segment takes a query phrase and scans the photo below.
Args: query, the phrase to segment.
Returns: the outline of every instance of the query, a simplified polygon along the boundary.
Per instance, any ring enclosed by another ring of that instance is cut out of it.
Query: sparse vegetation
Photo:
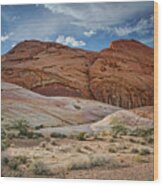
[[[111,160],[107,155],[97,154],[95,155],[84,156],[77,158],[71,162],[70,163],[69,162],[68,169],[72,170],[85,169],[89,169],[97,166],[101,166],[109,163],[110,168],[114,168],[118,166],[117,162],[114,161],[116,160]]]
[[[44,126],[43,125],[39,125],[34,128],[37,130],[44,128]]]
[[[81,141],[85,141],[86,139],[86,133],[85,132],[81,132],[80,134],[79,132],[79,136],[78,134],[77,139]]]
[[[4,156],[6,157],[2,157],[1,160],[1,164],[2,166],[6,166],[7,165],[9,161],[8,157]]]
[[[132,153],[136,154],[139,153],[139,149],[135,148],[132,148],[131,150],[131,154]]]
[[[108,151],[111,153],[116,153],[117,151],[117,149],[112,147],[110,147]]]
[[[112,128],[112,134],[113,138],[117,138],[118,137],[127,135],[137,137],[143,137],[146,142],[147,140],[147,143],[153,143],[153,135],[154,129],[152,128],[139,128],[141,127],[134,128],[128,127],[124,125],[113,125]],[[134,141],[132,142],[136,142],[136,143],[138,142]]]
[[[80,110],[82,108],[78,105],[74,105],[74,107],[78,110]]]
[[[7,138],[6,138],[2,140],[1,143],[1,150],[3,151],[9,147],[10,147],[10,140]]]
[[[23,156],[9,157],[5,157],[7,156],[3,157],[2,158],[1,164],[2,166],[2,173],[1,171],[2,176],[7,177],[23,177],[25,173],[26,172],[24,172],[20,169],[22,165],[25,166],[26,166],[28,158],[27,160],[27,157]]]
[[[139,155],[137,155],[133,157],[133,161],[134,161],[138,163],[148,163],[150,161],[146,158],[145,158],[138,154]]]
[[[53,133],[52,132],[50,136],[53,138],[66,138],[67,136],[63,134],[54,132]]]
[[[116,126],[112,126],[112,133],[113,137],[116,137],[126,135],[128,134],[128,128],[122,125],[114,125]]]
[[[154,129],[152,128],[136,128],[132,130],[131,129],[129,135],[133,136],[142,137],[147,137],[153,135]]]
[[[18,170],[18,167],[23,164],[26,164],[27,162],[27,157],[23,156],[17,156],[15,157],[14,157],[10,159],[9,160],[7,165],[11,168],[10,169],[14,170]]]
[[[28,121],[24,120],[17,120],[13,122],[13,126],[10,128],[15,130],[19,132],[18,133],[17,137],[21,138],[25,138],[26,137],[32,139],[30,138],[35,139],[37,139],[43,136],[42,135],[42,134],[34,132],[32,130],[29,126],[29,125]],[[15,135],[14,137],[16,137]]]
[[[52,173],[50,171],[45,164],[41,161],[35,161],[37,162],[33,162],[30,166],[30,171],[36,175],[49,175]]]
[[[142,148],[142,150],[141,148],[139,154],[142,155],[149,155],[150,154],[150,150],[146,148]]]

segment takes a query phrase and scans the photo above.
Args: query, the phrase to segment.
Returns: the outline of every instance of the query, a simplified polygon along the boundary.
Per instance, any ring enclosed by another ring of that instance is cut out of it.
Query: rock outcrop
[[[119,41],[115,41],[111,43],[110,48],[102,50],[98,55],[97,58],[91,66],[89,70],[90,82],[90,87],[91,91],[96,99],[101,101],[107,103],[114,105],[118,105],[125,108],[130,108],[143,106],[148,105],[153,105],[153,99],[154,89],[153,91],[154,84],[153,80],[154,74],[153,67],[154,69],[154,58],[153,49],[150,48],[136,41],[132,40],[127,41],[125,40],[121,40]]]
[[[6,54],[2,56],[2,81],[13,83],[36,92],[49,96],[61,96],[80,97],[88,99],[92,99],[118,106],[126,108],[130,108],[153,105],[153,90],[154,86],[153,82],[154,54],[153,49],[133,40],[121,40],[112,42],[110,47],[99,52],[95,52],[87,51],[75,48],[71,48],[57,43],[45,42],[33,40],[29,41],[25,41],[20,43]]]

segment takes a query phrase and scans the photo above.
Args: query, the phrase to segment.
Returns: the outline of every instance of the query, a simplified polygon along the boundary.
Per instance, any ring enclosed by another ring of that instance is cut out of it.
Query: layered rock
[[[14,83],[42,94],[50,96],[61,96],[80,97],[88,99],[93,99],[114,105],[129,108],[153,105],[153,77],[154,59],[153,49],[150,48],[134,40],[121,40],[112,42],[110,47],[99,52],[92,52],[74,48],[70,48],[56,43],[37,41],[33,40],[31,41],[25,41],[17,45],[9,52],[2,57],[2,78],[4,81]]]
[[[93,100],[86,100],[78,98],[58,97],[49,97],[38,94],[31,91],[23,88],[19,86],[9,83],[2,82],[2,116],[3,124],[6,125],[13,124],[13,121],[21,120],[23,119],[29,122],[30,126],[34,128],[38,126],[43,126],[44,128],[48,127],[52,127],[75,126],[81,124],[86,124],[98,121],[106,116],[111,114],[117,111],[122,110],[120,108],[106,104]]]
[[[88,73],[89,67],[93,62],[95,58],[96,54],[95,52],[89,52],[79,49],[72,49],[66,46],[60,44],[47,42],[42,42],[33,40],[35,41],[26,41],[19,44],[15,47],[8,53],[2,57],[2,79],[7,82],[14,83],[21,86],[32,90],[36,92],[50,96],[74,96],[88,98],[92,98],[91,90],[90,92],[89,87],[89,80]]]
[[[118,105],[125,108],[129,108],[138,107],[146,105],[153,105],[153,78],[154,74],[153,70],[154,66],[153,59],[154,58],[153,53],[153,49],[150,48],[136,41],[132,40],[127,41],[122,40],[118,41],[111,42],[110,48],[102,50],[98,55],[92,66],[91,66],[89,70],[90,82],[90,87],[91,91],[96,99],[113,105]]]

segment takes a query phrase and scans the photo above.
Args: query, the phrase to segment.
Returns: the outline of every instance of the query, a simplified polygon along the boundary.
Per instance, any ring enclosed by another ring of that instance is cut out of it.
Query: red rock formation
[[[111,42],[110,48],[102,50],[98,55],[92,66],[91,66],[89,70],[90,82],[90,88],[95,98],[95,99],[114,105],[118,105],[125,108],[130,108],[142,106],[147,105],[153,105],[153,93],[154,95],[153,88],[153,73],[154,62],[153,49],[150,48],[134,40],[122,40],[118,41]]]
[[[120,106],[126,108],[130,108],[149,105],[153,105],[153,68],[154,66],[153,51],[154,50],[134,40],[121,40],[112,42],[109,48],[105,49],[98,53],[96,52],[85,51],[80,49],[70,48],[57,43],[43,42],[33,40],[31,41],[25,41],[17,45],[9,52],[2,57],[2,78],[4,81],[14,83],[37,92],[50,96],[70,96],[81,97],[89,99],[94,99],[114,105]]]

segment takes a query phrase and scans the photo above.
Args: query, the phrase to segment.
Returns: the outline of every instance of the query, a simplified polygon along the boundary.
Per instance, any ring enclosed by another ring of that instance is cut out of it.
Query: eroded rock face
[[[88,99],[92,98],[91,90],[90,92],[89,87],[89,82],[88,71],[90,66],[93,62],[95,58],[96,54],[95,52],[89,52],[79,49],[72,49],[66,46],[60,44],[47,42],[33,41],[26,41],[19,44],[15,47],[8,53],[2,57],[2,79],[7,82],[14,83],[26,88],[30,89],[36,92],[44,94],[50,96],[74,96],[88,98]]]
[[[129,108],[138,107],[146,105],[153,105],[153,71],[154,66],[153,59],[154,58],[153,49],[150,48],[134,40],[126,41],[120,40],[122,41],[118,41],[112,42],[110,48],[102,50],[98,55],[97,58],[91,66],[89,70],[90,82],[90,88],[95,98],[95,99],[114,105],[118,105],[125,108]]]
[[[6,54],[2,56],[2,80],[7,82],[14,83],[42,94],[50,96],[61,96],[82,97],[88,99],[94,99],[114,105],[120,106],[126,108],[130,108],[149,105],[153,105],[153,78],[154,58],[153,49],[150,48],[134,40],[125,40],[115,41],[111,43],[110,47],[99,52],[92,52],[79,49],[70,48],[56,43],[37,41],[33,40],[31,41],[25,41],[19,44]]]

